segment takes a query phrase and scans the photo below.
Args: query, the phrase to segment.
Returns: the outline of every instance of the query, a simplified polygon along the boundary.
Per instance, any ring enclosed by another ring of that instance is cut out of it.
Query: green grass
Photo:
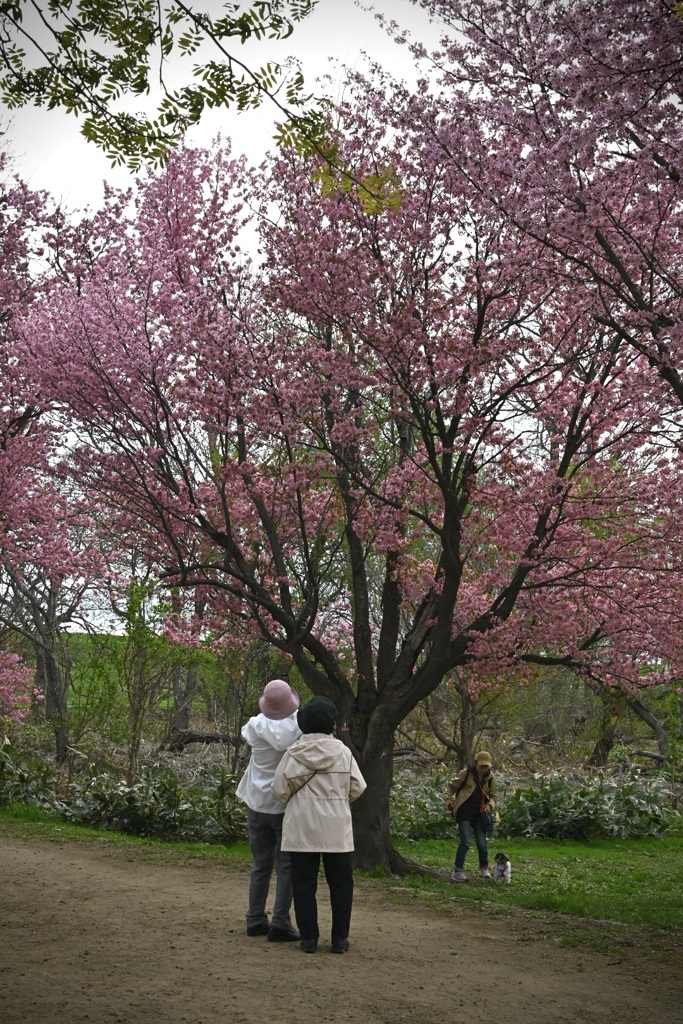
[[[161,856],[165,854],[172,856],[180,854],[187,859],[229,861],[241,866],[250,864],[251,858],[248,844],[244,842],[226,846],[202,843],[175,842],[136,836],[67,822],[52,813],[33,806],[17,803],[0,809],[0,835],[16,835],[26,839],[38,839],[50,841],[71,841],[85,843],[91,842],[117,849],[129,848],[132,853],[137,849],[151,851]]]
[[[4,808],[0,809],[0,820],[15,821],[50,824],[54,825],[60,821],[54,814],[33,805],[29,805],[20,803],[16,803]]]
[[[683,837],[628,840],[597,840],[587,843],[570,841],[506,840],[499,845],[511,857],[513,872],[512,885],[497,885],[478,879],[476,851],[470,849],[466,870],[471,880],[468,885],[450,886],[455,898],[481,903],[556,911],[598,920],[669,927],[683,927],[683,901],[679,898],[683,887]],[[400,852],[424,865],[451,871],[456,842],[434,840],[414,843],[402,841],[396,844]],[[490,848],[494,854],[497,847],[495,839]],[[436,886],[448,884],[435,882]]]

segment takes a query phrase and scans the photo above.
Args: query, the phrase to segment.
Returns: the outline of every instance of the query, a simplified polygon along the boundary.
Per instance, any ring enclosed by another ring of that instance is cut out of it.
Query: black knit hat
[[[328,698],[321,696],[317,696],[312,699],[297,712],[297,719],[299,727],[304,734],[315,733],[321,733],[330,734],[334,731],[337,713],[334,703]]]

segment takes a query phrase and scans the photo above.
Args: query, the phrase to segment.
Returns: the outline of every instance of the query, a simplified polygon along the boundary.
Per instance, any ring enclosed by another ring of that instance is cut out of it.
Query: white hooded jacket
[[[262,713],[250,718],[242,730],[242,736],[252,749],[249,763],[236,791],[236,795],[253,811],[272,814],[282,814],[283,810],[282,805],[273,795],[271,787],[275,772],[283,756],[285,749],[301,735],[296,712],[286,718],[278,720],[268,718]]]
[[[350,750],[341,741],[324,733],[310,733],[304,735],[289,747],[277,769],[272,787],[273,794],[286,804],[281,849],[287,852],[351,852],[354,848],[350,802],[358,798],[366,788],[366,783]]]

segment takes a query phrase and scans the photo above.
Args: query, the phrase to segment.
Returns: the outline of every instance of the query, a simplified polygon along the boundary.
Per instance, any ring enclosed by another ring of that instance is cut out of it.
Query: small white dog
[[[510,858],[505,854],[500,852],[495,855],[494,859],[493,878],[494,882],[509,884],[511,881],[511,863]]]

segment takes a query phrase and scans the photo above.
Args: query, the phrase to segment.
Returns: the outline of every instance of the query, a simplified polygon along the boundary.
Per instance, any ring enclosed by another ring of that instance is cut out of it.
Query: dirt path
[[[530,922],[523,914],[499,920],[469,909],[464,915],[460,901],[434,909],[410,897],[382,893],[368,881],[357,885],[350,953],[340,956],[329,955],[323,942],[316,955],[304,955],[296,944],[279,945],[245,937],[243,921],[247,874],[215,863],[183,866],[97,847],[0,837],[0,1021],[4,1024],[117,1024],[320,1024],[324,1022],[366,1024],[457,1024],[491,1018],[498,1024],[605,1024],[670,1024],[679,1019],[683,996],[683,972],[673,956],[668,965],[651,962],[610,963],[609,957],[579,949],[564,949],[529,932]],[[330,928],[326,908],[320,930]]]

